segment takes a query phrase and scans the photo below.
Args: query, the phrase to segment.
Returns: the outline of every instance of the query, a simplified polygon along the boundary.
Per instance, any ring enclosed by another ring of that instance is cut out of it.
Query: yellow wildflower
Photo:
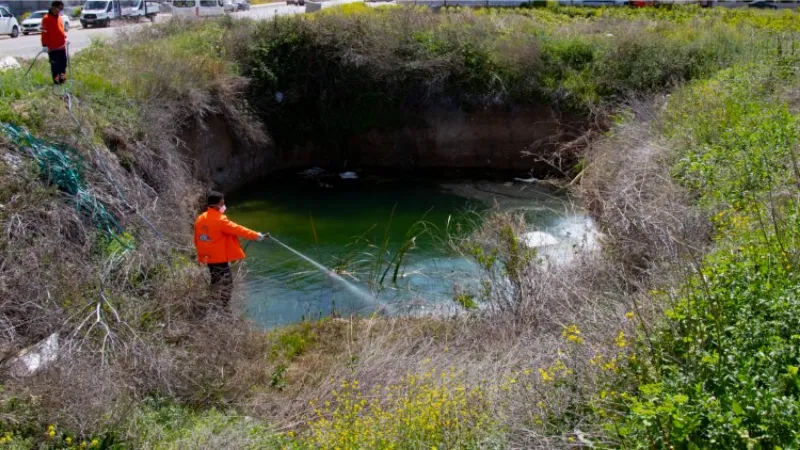
[[[634,315],[634,313],[630,311],[625,314],[625,317],[630,320],[631,319],[633,319]]]
[[[65,440],[66,444],[69,445],[72,443],[72,438],[70,437],[66,437]]]
[[[626,345],[626,343],[624,331],[620,330],[619,334],[615,340],[616,344],[619,348],[624,348]]]
[[[580,337],[581,332],[575,324],[565,327],[562,332],[562,336],[568,340],[577,344],[584,342],[581,336]]]

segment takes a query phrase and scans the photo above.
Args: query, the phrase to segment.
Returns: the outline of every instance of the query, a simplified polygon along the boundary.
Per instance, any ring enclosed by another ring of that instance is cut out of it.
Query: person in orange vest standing
[[[42,18],[41,27],[41,41],[44,51],[48,52],[51,68],[51,73],[55,85],[63,84],[66,80],[66,71],[68,62],[67,43],[67,38],[61,13],[65,7],[63,1],[54,1],[51,6],[47,14]]]
[[[245,258],[245,254],[239,242],[239,238],[261,241],[268,237],[268,233],[260,233],[249,229],[233,222],[224,215],[226,208],[223,194],[213,191],[208,194],[207,201],[207,210],[196,219],[194,230],[194,241],[198,256],[198,262],[208,266],[211,279],[211,285],[212,295],[216,303],[214,307],[225,310],[229,307],[233,286],[233,277],[231,272],[230,263]]]

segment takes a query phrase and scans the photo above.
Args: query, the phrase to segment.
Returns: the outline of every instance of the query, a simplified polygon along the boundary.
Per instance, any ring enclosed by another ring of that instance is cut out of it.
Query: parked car
[[[5,34],[9,35],[13,38],[17,38],[20,33],[20,26],[15,17],[10,11],[10,8],[6,5],[0,5],[0,35]]]
[[[763,0],[758,0],[748,4],[749,8],[766,9],[778,9],[778,6],[776,4]]]
[[[285,0],[287,1],[287,5],[298,5],[302,6],[305,5],[305,0]]]
[[[23,21],[21,25],[23,34],[26,35],[37,32],[41,32],[41,23],[43,18],[49,11],[43,10],[32,12],[29,17]],[[61,17],[63,21],[65,31],[69,31],[70,25],[69,17],[62,13]]]
[[[250,9],[249,3],[245,0],[225,0],[224,9],[225,12],[228,13],[242,11],[246,11]]]
[[[248,0],[233,0],[233,1],[237,8],[236,10],[239,11],[249,11],[250,9],[250,5]]]

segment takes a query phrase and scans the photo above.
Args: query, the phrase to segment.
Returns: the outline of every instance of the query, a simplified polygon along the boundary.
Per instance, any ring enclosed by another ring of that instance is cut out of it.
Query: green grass
[[[134,418],[128,426],[132,433],[131,448],[147,449],[178,450],[217,448],[255,449],[279,448],[280,435],[258,420],[238,415],[234,412],[229,412],[214,410],[194,411],[172,404],[156,401],[151,401],[134,414]]]

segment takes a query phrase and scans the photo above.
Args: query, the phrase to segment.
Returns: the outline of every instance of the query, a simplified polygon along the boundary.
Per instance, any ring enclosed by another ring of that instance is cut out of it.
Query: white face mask
[[[224,214],[226,210],[226,206],[224,205],[220,207],[219,210],[220,213]]]

